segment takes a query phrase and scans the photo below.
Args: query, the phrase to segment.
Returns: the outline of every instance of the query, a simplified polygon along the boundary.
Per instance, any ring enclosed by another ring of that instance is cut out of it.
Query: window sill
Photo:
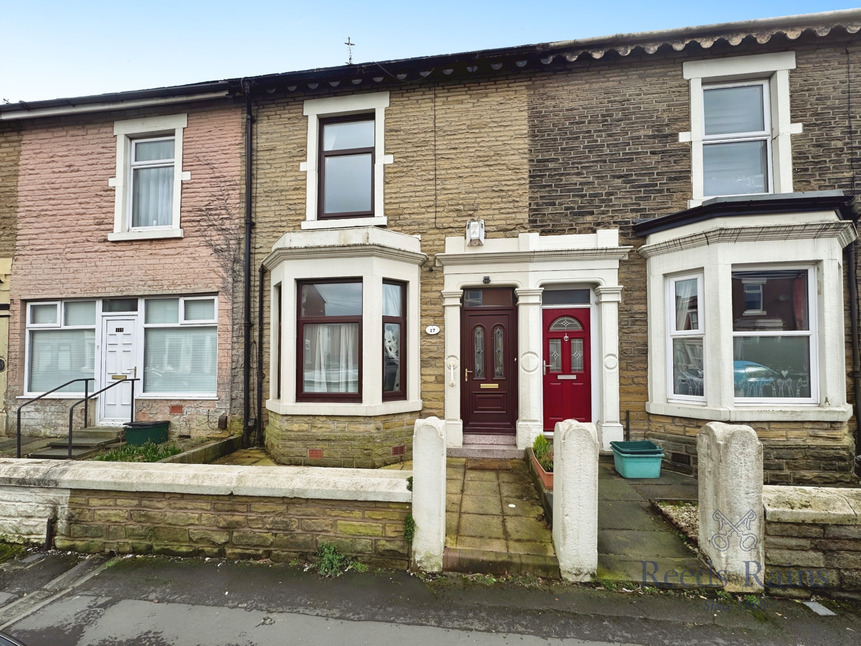
[[[329,220],[308,220],[301,222],[300,228],[304,230],[346,228],[376,226],[387,226],[387,217],[362,217],[360,218],[328,219]]]
[[[740,406],[733,408],[710,407],[706,405],[684,404],[673,402],[646,402],[647,413],[722,422],[807,421],[831,421],[840,422],[848,420],[852,414],[852,408],[848,405],[821,407],[814,404],[805,405],[797,404],[781,406],[777,404],[769,405],[760,404]]]
[[[176,401],[180,400],[195,401],[217,401],[219,397],[213,394],[202,394],[200,395],[184,393],[180,394],[158,393],[149,393],[145,394],[135,394],[135,400],[167,400]]]
[[[319,415],[322,403],[325,407],[327,414],[339,416],[348,416],[367,417],[418,411],[422,409],[423,404],[421,400],[403,400],[373,404],[326,402],[307,402],[289,403],[271,399],[266,402],[267,410],[282,415]]]
[[[122,232],[113,232],[108,234],[108,240],[113,242],[141,240],[183,238],[183,229],[168,229],[137,230]]]

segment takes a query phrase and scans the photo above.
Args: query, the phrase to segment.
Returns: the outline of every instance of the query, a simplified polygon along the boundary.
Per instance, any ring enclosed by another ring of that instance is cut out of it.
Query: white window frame
[[[366,226],[345,231],[297,232],[283,236],[263,263],[271,272],[270,312],[281,312],[280,321],[270,329],[270,374],[280,371],[281,392],[279,397],[277,377],[271,378],[266,408],[279,415],[320,415],[321,401],[297,401],[297,376],[298,284],[320,280],[349,278],[362,283],[362,317],[361,336],[362,376],[361,401],[346,402],[328,401],[324,403],[325,410],[332,415],[369,417],[422,410],[421,389],[421,339],[417,327],[420,317],[420,266],[426,257],[420,250],[420,243],[417,237]],[[384,396],[383,333],[383,285],[388,280],[406,285],[405,330],[405,398],[391,399]],[[281,337],[281,355],[277,355],[279,327]]]
[[[98,345],[98,315],[99,301],[95,299],[81,299],[69,301],[36,301],[27,303],[26,311],[25,332],[24,379],[23,397],[29,398],[41,395],[45,391],[34,391],[30,389],[32,349],[30,332],[44,330],[94,330],[94,342]],[[64,325],[65,314],[64,310],[66,302],[96,302],[96,308],[95,319],[92,325]],[[55,306],[56,318],[56,323],[31,323],[33,306]],[[55,392],[51,397],[62,398],[79,398],[84,392],[83,388],[79,391]],[[98,357],[94,353],[93,377],[96,378],[96,364]],[[91,392],[95,389],[90,387]]]
[[[301,224],[301,229],[340,228],[362,226],[384,226],[388,223],[384,210],[384,166],[394,163],[393,156],[385,154],[385,110],[389,105],[389,92],[305,100],[303,110],[308,119],[307,148],[307,159],[300,164],[300,171],[306,172],[306,218]],[[361,115],[373,113],[375,128],[373,182],[373,216],[369,217],[318,219],[320,147],[319,143],[321,119],[339,116]]]
[[[819,359],[817,325],[818,318],[817,273],[815,264],[761,264],[749,265],[733,264],[730,269],[730,282],[732,278],[732,273],[738,271],[760,271],[803,270],[807,271],[808,330],[749,330],[737,331],[733,329],[732,312],[730,308],[729,315],[730,319],[728,329],[732,331],[732,339],[743,337],[803,337],[809,339],[810,397],[804,398],[776,397],[734,397],[734,404],[739,407],[773,405],[816,404],[819,400]],[[746,315],[751,311],[745,310]],[[755,313],[764,313],[763,310]]]
[[[183,130],[187,127],[187,113],[167,116],[151,117],[119,121],[114,123],[114,134],[117,140],[116,163],[116,176],[108,180],[110,186],[115,188],[115,202],[114,231],[108,234],[108,241],[119,241],[184,237],[180,224],[181,194],[182,182],[191,180],[190,172],[182,171]],[[166,139],[174,139],[174,165],[172,217],[170,225],[165,226],[131,227],[132,174],[134,141],[141,140]]]
[[[706,378],[707,347],[707,335],[705,329],[705,321],[703,283],[702,273],[687,273],[682,275],[666,276],[666,346],[667,392],[668,400],[697,404],[705,404],[707,395],[708,384]],[[697,339],[701,339],[703,350],[703,395],[687,395],[675,393],[675,383],[673,371],[674,340],[681,339]],[[675,286],[678,282],[693,279],[697,280],[697,330],[676,330],[675,291]]]
[[[138,317],[143,330],[140,351],[139,364],[145,374],[146,368],[145,360],[146,354],[146,329],[172,329],[215,328],[215,354],[213,358],[215,371],[215,387],[213,391],[189,392],[159,391],[145,391],[146,384],[144,375],[144,381],[141,386],[141,393],[137,398],[168,399],[210,399],[217,396],[218,384],[218,299],[217,295],[205,296],[178,296],[166,295],[141,298],[143,307],[139,307]],[[178,321],[174,323],[146,323],[146,317],[147,300],[174,300],[178,300]],[[185,302],[190,301],[199,301],[202,300],[213,300],[214,318],[210,320],[189,320],[185,318]]]
[[[710,90],[715,90],[758,86],[762,88],[763,129],[758,131],[748,131],[710,135],[705,133],[705,124],[703,128],[703,159],[707,146],[714,145],[761,141],[765,143],[766,159],[766,164],[763,181],[765,190],[754,194],[772,193],[774,184],[772,175],[771,128],[771,119],[769,83],[763,80],[756,80],[731,83],[722,83],[703,85],[702,89],[703,95]],[[703,191],[705,194],[705,178],[703,169]],[[707,194],[705,198],[717,196],[720,194]],[[705,121],[705,107],[702,117]],[[732,195],[744,195],[744,193],[735,193]]]
[[[802,133],[802,123],[790,123],[789,71],[796,68],[795,52],[782,52],[769,54],[683,62],[683,77],[690,83],[690,99],[691,131],[679,133],[679,142],[691,143],[692,198],[688,203],[689,207],[696,206],[713,196],[704,193],[704,174],[703,151],[704,145],[718,142],[718,136],[707,137],[704,132],[704,89],[736,85],[748,85],[752,82],[762,82],[767,90],[764,100],[768,127],[765,135],[768,139],[768,185],[766,193],[791,193],[793,189],[791,135]],[[720,135],[722,139],[733,141],[751,140]]]

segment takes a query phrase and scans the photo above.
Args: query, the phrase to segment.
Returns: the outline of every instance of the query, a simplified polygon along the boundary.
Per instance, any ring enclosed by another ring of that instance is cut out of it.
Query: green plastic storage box
[[[629,479],[636,479],[659,478],[664,450],[650,441],[628,442],[614,442],[610,443],[613,450],[615,470],[623,477]]]

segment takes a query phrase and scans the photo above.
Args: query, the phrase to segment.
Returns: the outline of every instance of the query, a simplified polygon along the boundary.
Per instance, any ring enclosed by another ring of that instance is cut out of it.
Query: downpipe
[[[851,363],[852,363],[850,375],[853,381],[854,413],[856,427],[855,432],[855,472],[861,476],[861,420],[859,420],[859,407],[861,407],[861,348],[859,348],[859,318],[858,295],[858,265],[857,254],[858,240],[856,239],[847,248],[847,259],[849,278],[848,282],[850,306]]]
[[[243,423],[242,446],[246,448],[249,446],[249,435],[256,422],[250,419],[250,397],[251,377],[250,373],[251,355],[251,329],[252,325],[251,302],[251,246],[253,225],[252,214],[252,145],[253,119],[251,101],[251,82],[244,79],[241,84],[245,100],[245,209],[244,230],[243,293],[244,297],[243,330]]]

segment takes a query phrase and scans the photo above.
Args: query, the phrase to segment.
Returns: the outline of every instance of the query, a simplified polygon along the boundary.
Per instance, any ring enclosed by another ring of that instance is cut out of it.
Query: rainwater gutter
[[[249,447],[249,433],[257,422],[250,419],[250,394],[251,379],[250,375],[251,355],[251,256],[251,246],[253,225],[252,214],[252,143],[253,119],[251,101],[251,82],[244,78],[241,84],[245,102],[245,209],[243,283],[244,292],[243,305],[244,312],[243,317],[243,411],[242,419],[243,423],[242,446]]]

